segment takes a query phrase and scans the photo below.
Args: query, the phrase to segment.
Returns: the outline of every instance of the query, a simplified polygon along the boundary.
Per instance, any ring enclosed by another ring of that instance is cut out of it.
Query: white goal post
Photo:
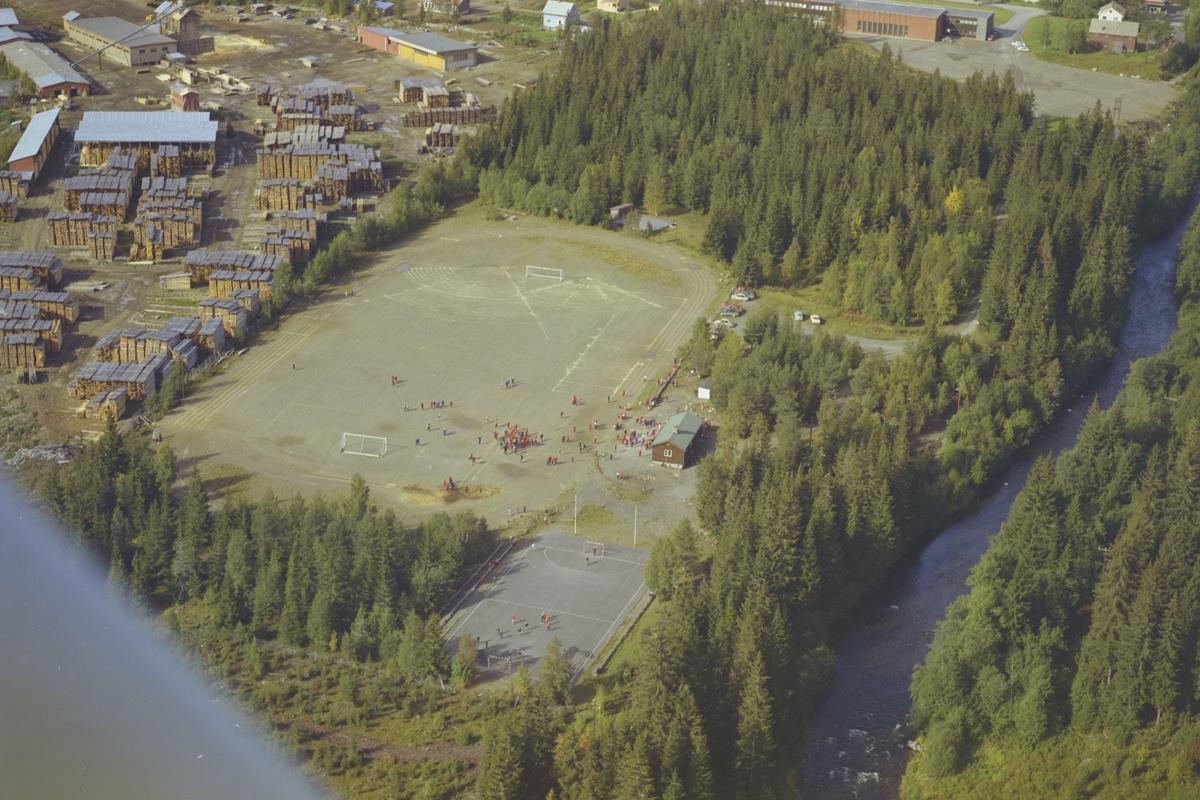
[[[564,279],[562,270],[557,268],[550,268],[527,265],[526,270],[526,277],[536,277],[552,279],[560,282]]]
[[[340,452],[344,454],[360,455],[380,458],[387,453],[387,439],[383,437],[371,436],[349,433],[343,433],[341,439]]]
[[[583,543],[583,551],[585,555],[592,556],[605,556],[605,544],[601,542],[586,540]]]

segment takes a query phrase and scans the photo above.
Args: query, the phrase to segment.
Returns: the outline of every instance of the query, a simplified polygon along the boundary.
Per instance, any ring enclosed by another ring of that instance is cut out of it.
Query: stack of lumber
[[[151,178],[163,177],[176,179],[180,178],[182,170],[182,159],[180,153],[180,148],[176,145],[164,145],[159,146],[156,152],[151,156],[150,167],[150,174]]]
[[[414,103],[422,100],[423,90],[427,87],[432,88],[441,86],[440,82],[433,78],[403,78],[394,81],[394,88],[400,90],[400,100],[405,103]]]
[[[25,173],[14,171],[4,170],[0,170],[0,191],[6,192],[19,198],[23,198],[27,197],[28,191],[28,180]]]
[[[269,107],[273,105],[273,95],[275,91],[272,87],[268,85],[257,87],[256,94],[256,105],[259,107]]]
[[[185,269],[190,273],[192,286],[206,285],[215,271],[224,270],[239,272],[265,272],[272,273],[284,262],[281,257],[231,251],[193,251],[186,254],[183,264]]]
[[[353,105],[331,105],[327,110],[323,119],[335,126],[344,128],[348,131],[357,131],[366,129],[357,106]]]
[[[222,299],[210,297],[202,299],[198,306],[199,317],[204,320],[220,320],[226,334],[231,337],[247,328],[249,320],[249,312],[233,298]]]
[[[253,289],[257,291],[263,301],[269,300],[273,290],[273,273],[265,271],[250,271],[216,270],[209,275],[209,284],[211,296],[223,299],[230,297],[234,291],[241,289]]]
[[[47,287],[47,281],[35,274],[34,270],[27,268],[8,266],[0,266],[0,289],[5,289],[9,291],[44,291]],[[1,259],[0,264],[4,264]]]
[[[207,143],[180,147],[181,170],[186,171],[205,170],[215,162],[215,148]],[[80,150],[80,165],[91,167],[107,164],[113,153],[121,150],[120,146],[106,143],[84,143]],[[153,156],[157,154],[160,145],[149,143],[123,151],[132,158],[138,172],[148,172]]]
[[[130,362],[138,362],[153,354],[172,355],[175,348],[183,338],[173,332],[135,327],[120,331],[116,349],[116,361],[121,363]]]
[[[124,363],[90,362],[83,366],[68,386],[70,397],[88,399],[102,392],[125,388],[131,401],[141,401],[157,389],[160,381],[172,363],[168,356],[161,354],[148,355],[141,363]]]
[[[0,319],[42,319],[43,315],[40,309],[31,303],[10,299],[0,299]]]
[[[277,178],[275,179],[260,180],[259,187],[254,194],[254,209],[259,210],[295,210],[301,207],[300,200],[303,194],[299,180],[292,178]]]
[[[158,220],[150,220],[134,226],[134,243],[131,248],[130,261],[144,261],[157,262],[163,260],[164,242],[164,232]]]
[[[0,335],[6,335],[14,333],[31,333],[44,341],[47,349],[51,352],[58,352],[61,345],[61,322],[56,319],[29,319],[6,319],[0,320]]]
[[[143,178],[142,193],[137,208],[137,215],[134,222],[136,229],[152,225],[163,231],[163,247],[194,247],[200,244],[202,224],[202,204],[188,194],[186,178]]]
[[[31,367],[45,367],[45,348],[44,343],[35,333],[11,333],[0,337],[0,369],[23,369]]]
[[[326,110],[332,106],[350,104],[354,103],[354,93],[344,85],[336,84],[332,84],[322,87],[305,87],[299,90],[298,95],[301,99],[313,103],[318,107]]]
[[[433,109],[450,108],[450,90],[440,85],[428,86],[422,87],[420,101],[426,108]]]
[[[290,131],[277,131],[266,133],[263,140],[263,147],[268,150],[274,150],[296,144],[340,143],[345,140],[346,128],[325,124],[301,125]]]
[[[281,230],[275,227],[267,227],[265,236],[259,239],[259,251],[264,254],[277,256],[287,259],[291,264],[299,266],[306,264],[313,253],[315,241],[313,237],[305,231],[297,230]]]
[[[136,154],[131,152],[123,152],[120,147],[116,147],[109,156],[106,162],[107,168],[113,170],[122,170],[134,173],[138,171],[138,162]]]
[[[211,354],[222,352],[226,349],[226,334],[223,319],[215,318],[202,321],[201,327],[193,340],[202,353]]]
[[[47,215],[48,239],[50,246],[59,247],[89,247],[89,233],[107,233],[115,237],[117,226],[117,219],[113,216],[103,216],[82,212],[58,211]]]
[[[485,122],[490,110],[476,107],[459,107],[457,108],[447,108],[423,109],[406,113],[401,119],[401,125],[407,127],[427,127],[440,122],[461,125]]]
[[[0,267],[9,267],[29,270],[48,285],[56,284],[62,280],[63,263],[62,259],[52,253],[35,251],[0,251]],[[19,287],[1,286],[13,290],[18,290],[22,288],[34,289],[37,287]]]
[[[242,288],[234,290],[229,297],[239,303],[248,313],[250,318],[253,319],[257,317],[261,308],[259,292],[255,289],[248,289]]]
[[[460,130],[458,126],[444,123],[438,123],[425,131],[425,145],[433,147],[456,147],[460,138]]]
[[[78,320],[79,310],[78,299],[65,292],[21,291],[12,292],[5,290],[0,290],[0,303],[13,302],[31,305],[39,311],[42,318],[51,318],[58,319],[67,324],[73,323]]]
[[[133,197],[134,173],[126,170],[94,170],[81,171],[79,176],[65,179],[63,183],[64,193],[63,204],[68,211],[77,212],[85,211],[104,216],[115,216],[120,223],[126,221],[130,203]]]
[[[320,125],[325,119],[320,109],[310,111],[295,111],[278,114],[276,121],[276,130],[281,131],[291,131],[301,127],[308,127],[314,125]]]
[[[17,218],[18,208],[18,197],[5,191],[0,191],[0,222],[15,222]]]
[[[305,231],[311,235],[313,239],[317,239],[319,235],[324,229],[329,215],[306,209],[294,211],[280,211],[276,216],[279,229]]]
[[[87,241],[90,258],[97,261],[109,262],[113,260],[115,256],[116,231],[108,231],[98,230],[87,233]]]
[[[124,414],[128,390],[125,386],[109,391],[102,391],[90,399],[79,411],[79,416],[88,419],[105,419],[110,416],[115,420],[119,420]]]

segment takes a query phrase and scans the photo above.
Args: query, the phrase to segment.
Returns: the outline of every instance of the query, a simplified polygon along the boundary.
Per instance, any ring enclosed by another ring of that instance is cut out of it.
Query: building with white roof
[[[27,173],[31,180],[37,177],[46,161],[59,133],[58,119],[61,109],[55,108],[32,116],[21,138],[10,155],[8,162],[8,170]]]
[[[159,146],[165,144],[179,146],[185,163],[213,164],[215,160],[215,143],[219,124],[211,119],[209,112],[86,111],[75,135],[75,141],[80,147],[80,165],[84,167],[98,167],[105,164],[114,147],[119,146],[125,151],[145,153],[147,158]]]
[[[543,9],[543,28],[549,30],[563,29],[569,27],[578,27],[580,23],[580,18],[578,10],[574,3],[557,0],[548,0]]]

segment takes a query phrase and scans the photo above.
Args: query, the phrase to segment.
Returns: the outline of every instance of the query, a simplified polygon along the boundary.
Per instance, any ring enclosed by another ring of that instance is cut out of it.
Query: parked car
[[[805,315],[803,311],[799,310],[794,310],[794,321],[802,321],[805,319]]]
[[[732,299],[742,302],[754,300],[757,296],[754,291],[745,286],[738,286],[731,295]]]
[[[740,307],[733,304],[726,304],[721,305],[718,312],[720,316],[731,317],[736,317],[741,315],[745,311]]]
[[[723,327],[731,329],[736,327],[736,323],[729,319],[724,317],[716,319],[712,323],[712,327]]]
[[[812,314],[810,317],[810,322],[814,325],[819,325],[824,324],[820,316],[816,314]]]

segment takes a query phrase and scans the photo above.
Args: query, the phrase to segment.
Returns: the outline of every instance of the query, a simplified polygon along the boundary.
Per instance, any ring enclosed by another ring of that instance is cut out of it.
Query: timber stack
[[[30,303],[19,300],[9,298],[0,300],[0,319],[41,319],[42,315],[39,308]],[[0,290],[0,294],[12,294]]]
[[[17,291],[45,291],[47,287],[47,281],[35,274],[32,269],[7,266],[0,266],[0,290]]]
[[[346,132],[344,127],[321,124],[299,126],[290,131],[275,131],[266,133],[263,138],[263,148],[270,151],[288,147],[293,144],[301,144],[340,143],[344,141]]]
[[[102,392],[110,392],[123,387],[127,390],[129,400],[144,401],[149,394],[155,392],[173,363],[171,358],[163,354],[153,354],[138,363],[89,362],[83,366],[68,386],[69,396],[87,400]]]
[[[115,420],[121,419],[124,414],[128,392],[127,388],[123,386],[110,391],[103,391],[91,398],[79,409],[78,416],[87,419],[105,419],[110,416]]]
[[[5,170],[0,170],[0,191],[6,192],[19,198],[23,199],[27,197],[29,181],[25,173],[21,172]]]
[[[456,108],[445,108],[423,109],[406,113],[401,117],[401,125],[405,127],[428,127],[436,123],[445,123],[459,125],[481,123],[487,120],[489,113],[489,109],[473,107],[460,107]]]
[[[425,145],[432,147],[457,147],[460,137],[460,131],[459,126],[441,123],[438,123],[430,128],[426,129],[425,136]]]
[[[81,212],[58,211],[47,214],[48,240],[51,247],[89,247],[89,234],[98,233],[107,233],[115,237],[117,229],[117,220],[115,216],[104,216]]]
[[[30,367],[40,368],[45,366],[45,352],[44,343],[35,333],[28,332],[24,333],[10,333],[6,335],[0,336],[0,369],[26,369]]]
[[[213,273],[219,271],[274,273],[282,263],[282,257],[232,251],[191,251],[185,256],[183,266],[189,272],[192,286],[200,286],[208,284]]]
[[[160,262],[164,258],[164,231],[155,220],[134,226],[134,243],[131,247],[130,256],[130,261]]]
[[[57,319],[66,324],[74,323],[78,320],[79,310],[78,299],[65,292],[23,291],[12,292],[7,290],[0,290],[0,306],[10,303],[26,305],[32,307],[37,312],[30,316],[37,318],[48,318]],[[9,316],[0,311],[0,317]]]
[[[313,254],[315,240],[307,231],[295,230],[281,230],[276,227],[269,227],[265,231],[266,235],[260,238],[258,244],[259,252],[267,255],[280,257],[288,260],[291,264],[299,266],[306,264]]]
[[[16,222],[18,211],[18,198],[14,195],[5,191],[0,191],[0,222]]]
[[[256,271],[214,270],[209,277],[210,295],[221,299],[231,298],[233,292],[243,289],[252,289],[258,292],[260,297],[264,301],[269,301],[272,296],[274,277],[270,271]]]
[[[248,310],[232,297],[223,299],[212,297],[202,299],[198,306],[199,317],[203,320],[220,320],[227,336],[233,337],[247,328],[250,319]]]
[[[182,176],[182,159],[179,146],[162,144],[151,157],[150,164],[150,175],[151,179],[160,177],[178,179]]]
[[[15,333],[30,333],[43,340],[45,348],[50,352],[58,352],[61,345],[61,321],[54,319],[13,318],[15,319],[0,319],[0,337]]]

